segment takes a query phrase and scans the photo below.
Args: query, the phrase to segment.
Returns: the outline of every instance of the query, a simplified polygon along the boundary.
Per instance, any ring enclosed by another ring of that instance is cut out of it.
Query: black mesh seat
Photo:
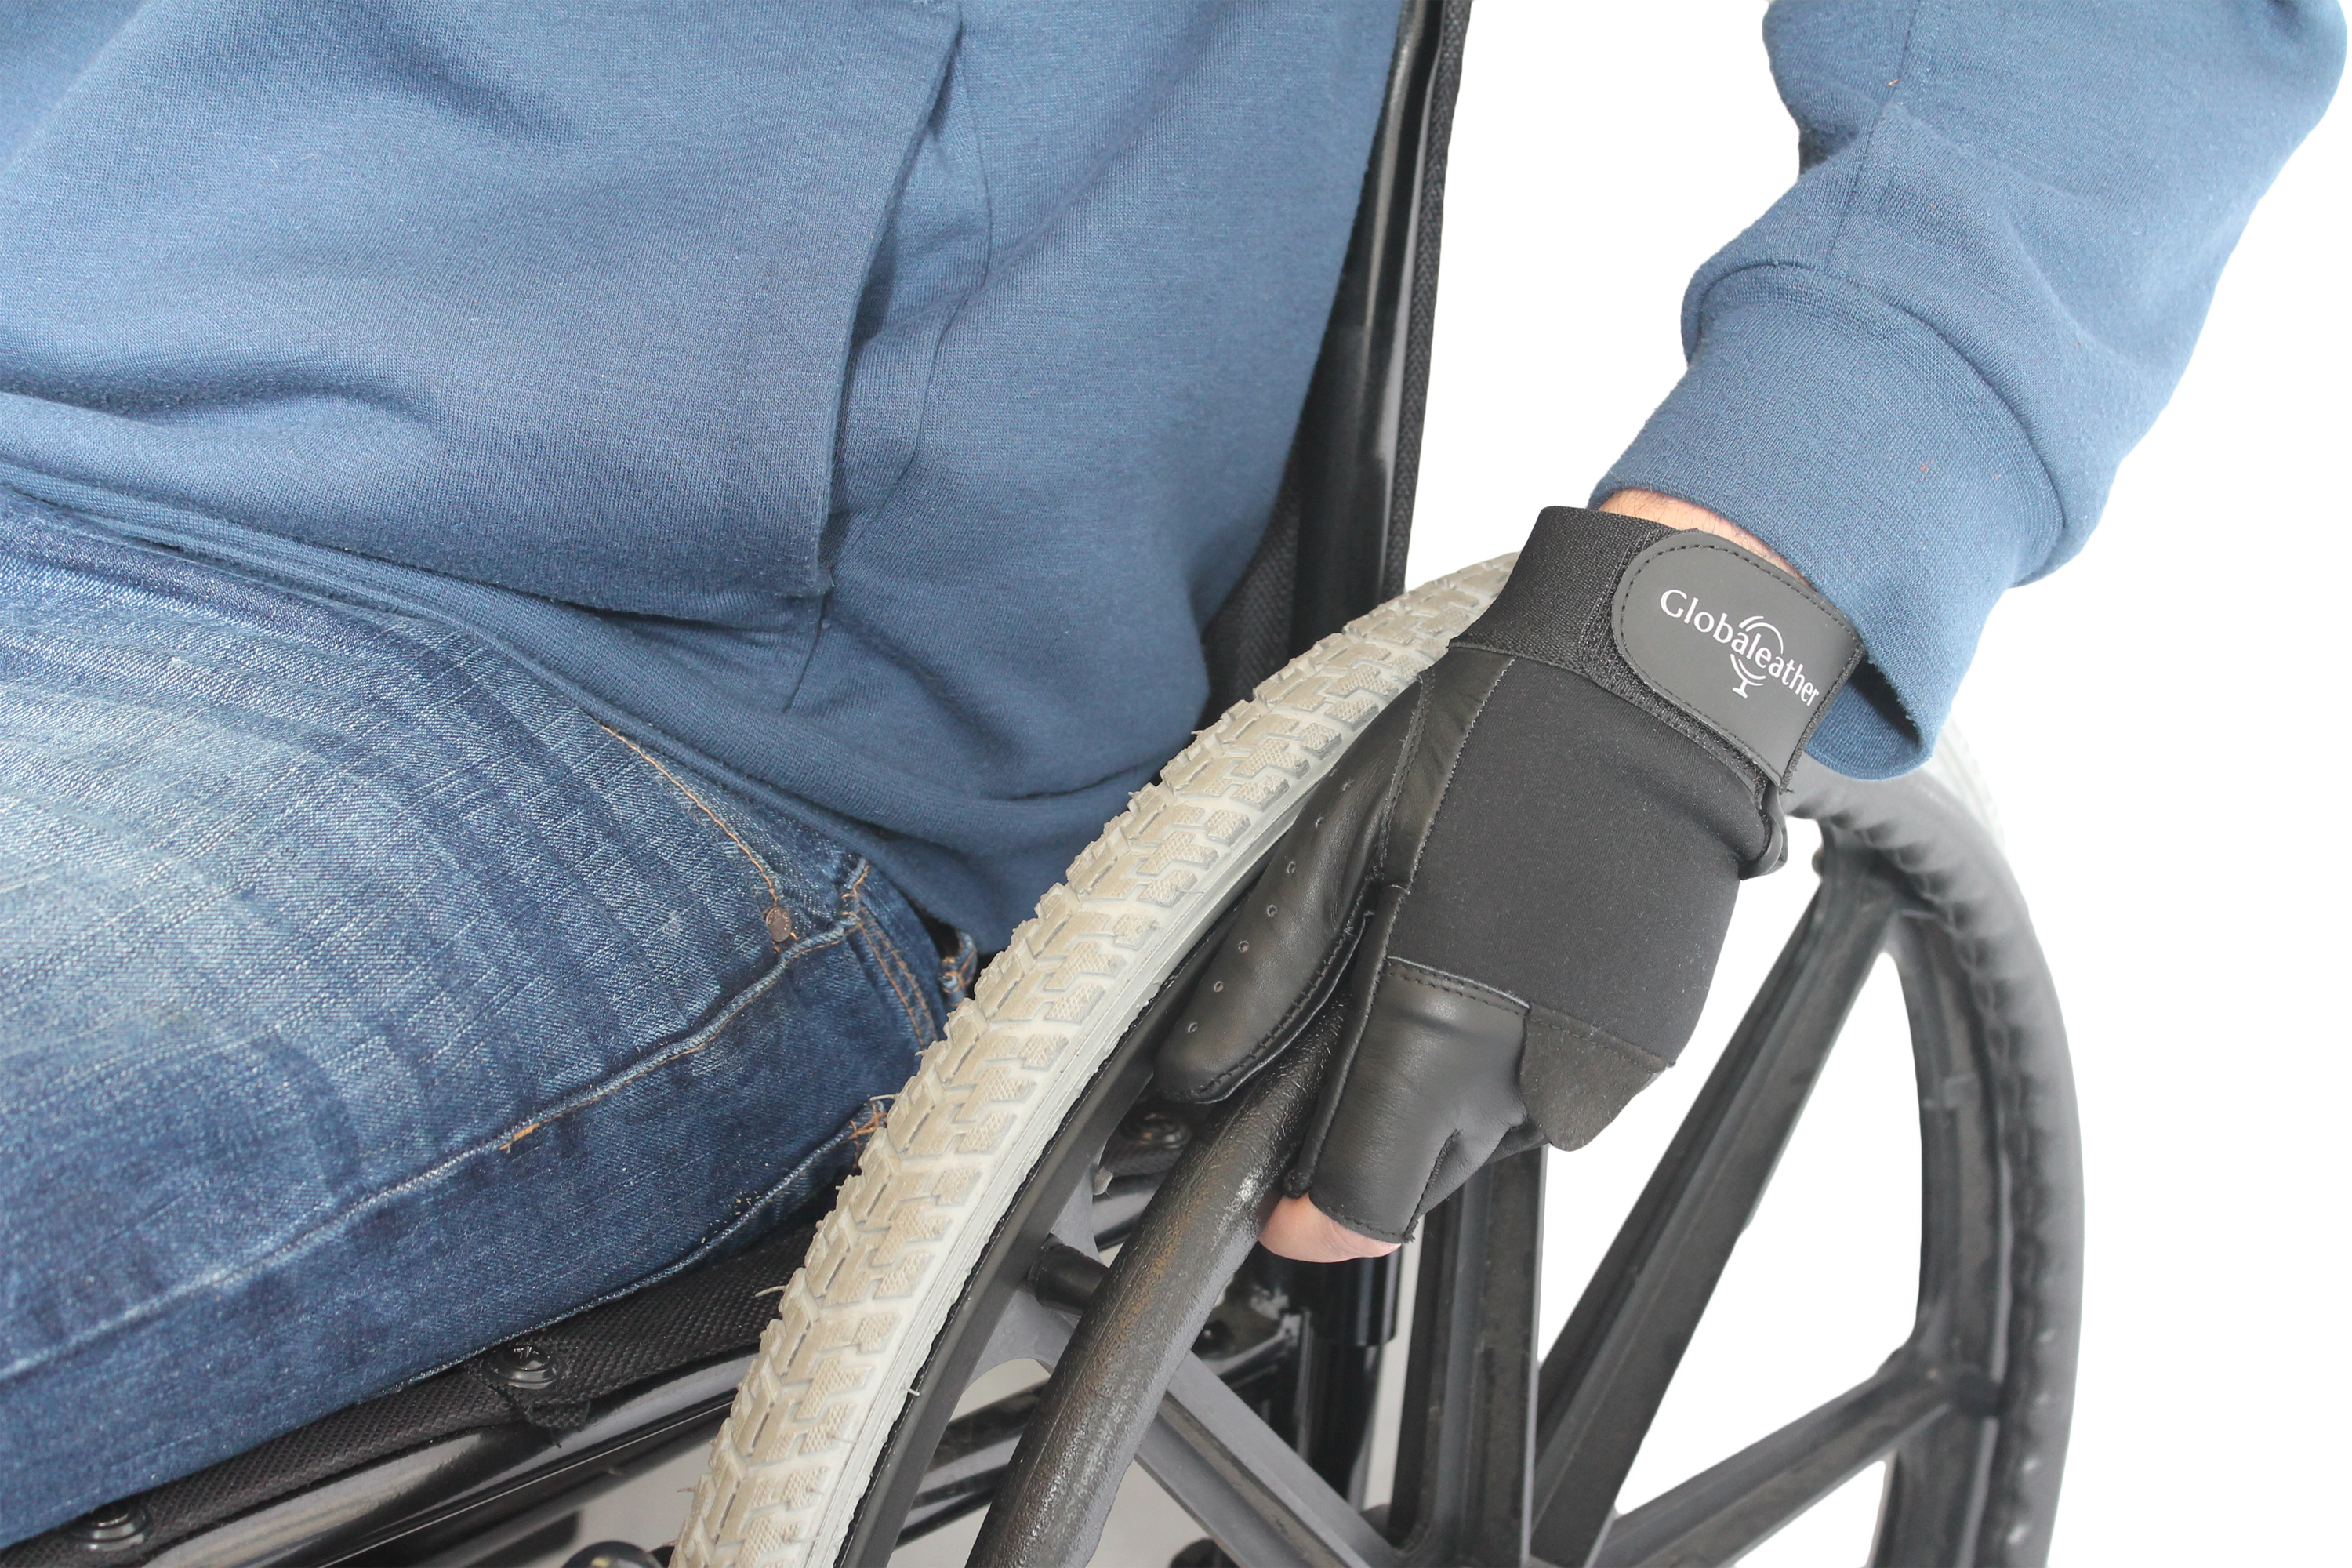
[[[192,1564],[357,1562],[386,1568],[427,1563],[460,1545],[474,1562],[576,1507],[572,1498],[707,1443],[721,1420],[780,1289],[800,1265],[812,1231],[791,1227],[740,1255],[677,1276],[618,1301],[590,1310],[404,1387],[338,1412],[198,1472],[0,1552],[0,1568],[84,1568],[160,1560]]]

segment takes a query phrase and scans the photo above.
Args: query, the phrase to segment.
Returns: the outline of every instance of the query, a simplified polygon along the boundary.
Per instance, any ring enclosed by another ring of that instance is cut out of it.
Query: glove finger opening
[[[1374,994],[1325,1082],[1324,1103],[1297,1167],[1309,1194],[1326,1213],[1360,1233],[1387,1242],[1406,1240],[1426,1209],[1450,1194],[1489,1159],[1505,1138],[1529,1120],[1516,1087],[1526,1010],[1516,999],[1467,980],[1384,955],[1385,942],[1367,945],[1357,963],[1377,975]]]

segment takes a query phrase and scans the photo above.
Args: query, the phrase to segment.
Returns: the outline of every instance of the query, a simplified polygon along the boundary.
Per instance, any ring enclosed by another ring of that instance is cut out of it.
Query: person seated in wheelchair
[[[1202,633],[1258,545],[1330,309],[1396,32],[1392,5],[628,6],[102,0],[31,6],[0,26],[0,1543],[13,1541],[747,1243],[824,1200],[870,1121],[1041,890],[1202,719]],[[2116,468],[2179,378],[2220,268],[2252,203],[2333,90],[2343,39],[2333,5],[2172,0],[2127,11],[1779,0],[1764,26],[1801,147],[1797,184],[1692,280],[1686,376],[1581,508],[1545,512],[1500,600],[1355,746],[1267,868],[1159,1064],[1163,1093],[1225,1097],[1344,987],[1354,1020],[1270,1247],[1309,1261],[1382,1252],[1499,1148],[1585,1142],[1678,1054],[1696,1020],[1738,883],[1782,858],[1779,797],[1800,757],[1883,778],[1927,756],[1994,599],[2079,550]]]

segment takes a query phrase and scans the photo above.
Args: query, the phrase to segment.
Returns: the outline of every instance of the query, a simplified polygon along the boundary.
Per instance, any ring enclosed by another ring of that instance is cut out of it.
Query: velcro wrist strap
[[[1762,782],[1785,787],[1827,707],[1861,660],[1862,642],[1851,624],[1811,587],[1751,552],[1717,537],[1604,512],[1555,507],[1542,512],[1509,580],[1487,612],[1454,643],[1532,659],[1580,674],[1655,716],[1741,771],[1760,773]]]

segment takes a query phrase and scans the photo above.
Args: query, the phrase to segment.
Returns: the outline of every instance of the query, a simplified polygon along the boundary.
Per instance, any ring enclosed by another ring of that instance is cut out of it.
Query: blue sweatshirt
[[[0,482],[117,529],[463,624],[538,668],[599,715],[856,844],[928,909],[992,943],[1186,734],[1206,691],[1197,633],[1241,573],[1270,503],[1333,291],[1394,37],[1394,0],[792,0],[551,4],[467,0],[9,0],[0,20]],[[1691,371],[1597,493],[1636,484],[1706,504],[1780,548],[1861,626],[1875,676],[1829,715],[1814,750],[1851,773],[1900,772],[1931,744],[1993,600],[2079,549],[2116,467],[2168,395],[2249,208],[2326,104],[2341,65],[2342,19],[2330,0],[1781,0],[1766,30],[1805,167],[1793,190],[1694,279],[1684,322]]]

